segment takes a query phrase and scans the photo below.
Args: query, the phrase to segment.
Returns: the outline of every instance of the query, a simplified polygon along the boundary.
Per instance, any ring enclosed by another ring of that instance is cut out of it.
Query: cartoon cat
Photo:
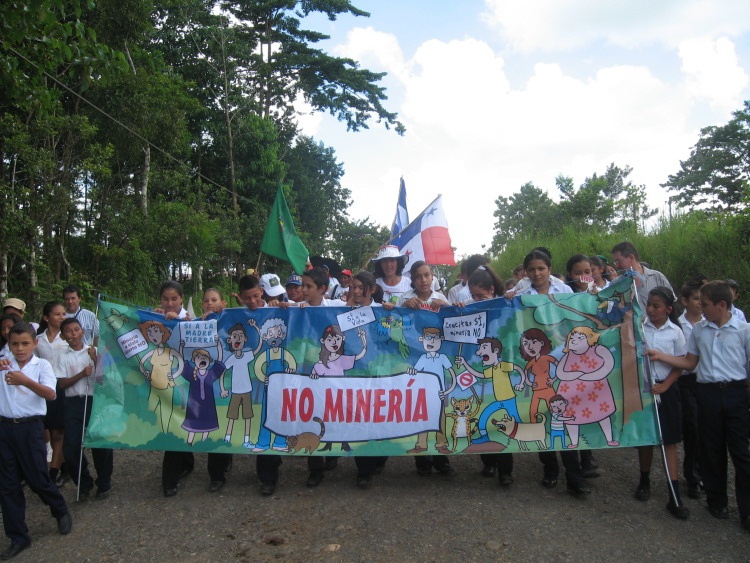
[[[312,432],[303,432],[297,435],[289,436],[287,437],[288,453],[296,453],[300,451],[310,454],[316,450],[320,444],[321,440],[325,433],[325,426],[322,420],[318,417],[313,417],[313,421],[320,423],[320,434],[317,435]]]
[[[455,452],[457,446],[458,438],[467,438],[468,446],[471,446],[471,435],[476,429],[478,419],[472,417],[478,413],[481,402],[475,392],[474,396],[467,399],[460,399],[452,398],[451,401],[454,411],[453,413],[447,413],[446,416],[452,418],[454,422],[453,428],[451,433],[453,440],[453,446],[450,452]],[[472,407],[475,396],[477,400],[475,407],[472,412]]]

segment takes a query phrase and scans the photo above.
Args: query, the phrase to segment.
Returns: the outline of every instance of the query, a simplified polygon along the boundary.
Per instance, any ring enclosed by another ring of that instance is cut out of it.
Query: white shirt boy
[[[0,370],[0,416],[11,418],[23,418],[27,417],[45,415],[47,411],[46,400],[24,386],[6,384],[4,380],[5,373],[9,371],[19,371],[19,366],[14,357],[11,361],[10,370]],[[27,364],[20,370],[33,381],[50,388],[54,391],[56,386],[56,379],[51,364],[46,360],[32,356]]]

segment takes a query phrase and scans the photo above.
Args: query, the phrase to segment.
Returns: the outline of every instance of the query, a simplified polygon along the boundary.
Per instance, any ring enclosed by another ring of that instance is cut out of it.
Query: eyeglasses
[[[619,266],[620,263],[625,260],[629,259],[631,257],[619,257],[621,258],[617,258],[613,259],[613,263],[615,266]]]

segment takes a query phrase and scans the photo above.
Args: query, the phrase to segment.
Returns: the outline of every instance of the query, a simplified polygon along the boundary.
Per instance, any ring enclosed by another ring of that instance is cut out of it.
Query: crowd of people
[[[384,246],[373,260],[373,272],[343,270],[335,278],[326,268],[316,267],[282,280],[274,273],[244,275],[231,297],[252,312],[264,307],[371,306],[429,309],[532,294],[554,294],[604,291],[617,276],[627,273],[635,283],[637,299],[644,316],[643,333],[651,365],[652,393],[659,396],[658,412],[669,479],[669,513],[683,520],[690,516],[681,497],[677,443],[683,442],[683,473],[690,498],[699,498],[704,490],[709,512],[717,518],[727,518],[727,449],[736,470],[735,492],[742,526],[750,532],[750,414],[747,391],[747,370],[750,357],[750,326],[734,303],[740,287],[732,280],[709,281],[699,273],[685,282],[677,296],[665,276],[642,262],[633,244],[624,241],[613,248],[610,257],[575,254],[567,261],[564,275],[553,275],[550,250],[534,248],[504,282],[481,254],[463,260],[456,284],[445,295],[436,285],[431,266],[422,261],[412,262],[394,246]],[[97,478],[91,476],[85,454],[81,455],[82,432],[91,414],[99,326],[94,313],[80,307],[81,289],[70,285],[63,290],[63,300],[45,303],[39,325],[23,321],[27,306],[18,298],[5,299],[0,325],[0,497],[5,532],[11,542],[0,559],[12,559],[32,543],[25,522],[24,482],[48,505],[62,535],[72,530],[72,518],[59,489],[70,479],[86,497],[96,488],[95,498],[105,500],[112,490],[113,451],[95,448],[91,453]],[[531,388],[530,374],[534,376],[532,411],[545,404],[552,415],[551,438],[565,443],[565,398],[557,394],[551,373],[554,364],[558,379],[565,377],[565,359],[554,358],[546,335],[533,329],[523,333],[522,348],[526,371],[506,362],[505,371],[517,369]],[[569,493],[580,496],[591,492],[585,480],[599,475],[592,451],[566,448],[560,452]],[[251,442],[249,421],[253,406],[239,394],[228,407],[227,442],[241,413],[245,423],[243,444],[255,453],[286,449],[286,444],[277,444],[265,428],[265,409],[261,413],[261,429],[256,441]],[[194,468],[193,453],[166,451],[163,458],[162,483],[164,496],[175,496],[179,484]],[[143,368],[156,398],[169,381],[160,371],[174,360],[163,346],[164,335],[154,335],[154,348]],[[158,313],[169,319],[188,319],[180,283],[168,280],[160,289]],[[497,476],[501,487],[513,485],[513,454],[482,453],[482,476]],[[437,455],[417,455],[414,462],[420,475],[452,473],[445,436],[437,435]],[[282,456],[266,453],[255,457],[262,495],[275,493]],[[639,475],[634,497],[644,502],[650,498],[653,447],[639,447]],[[209,492],[221,490],[233,460],[229,453],[208,454]],[[384,468],[387,458],[356,456],[357,486],[366,488]],[[338,462],[335,456],[308,456],[308,487],[317,487]],[[555,451],[540,451],[544,487],[556,487],[560,469]],[[218,289],[206,289],[202,302],[202,319],[222,313],[228,302]],[[283,349],[269,352],[264,369],[254,373],[263,382],[266,373],[294,368]],[[496,393],[495,402],[483,412],[511,411],[516,402]],[[330,353],[310,377],[324,375],[329,363],[342,360]],[[616,445],[607,419],[599,420],[609,445]],[[474,444],[487,440],[485,425],[480,422]],[[566,424],[572,445],[577,443],[577,425]],[[426,436],[410,452],[426,452]],[[482,378],[463,358],[455,362]],[[243,362],[241,352],[226,361]],[[487,354],[500,355],[490,344]]]

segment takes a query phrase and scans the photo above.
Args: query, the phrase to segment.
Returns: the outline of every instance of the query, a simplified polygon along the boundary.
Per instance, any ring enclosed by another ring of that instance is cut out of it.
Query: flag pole
[[[392,236],[384,243],[379,247],[381,248],[387,245],[391,242],[397,238],[405,231],[415,223],[420,220],[425,211],[437,201],[443,194],[438,194],[438,196],[424,208],[424,210],[418,214],[416,218],[413,220],[396,234]],[[372,257],[376,256],[378,252],[376,252],[369,255],[365,262],[360,269],[365,269],[370,261]]]

